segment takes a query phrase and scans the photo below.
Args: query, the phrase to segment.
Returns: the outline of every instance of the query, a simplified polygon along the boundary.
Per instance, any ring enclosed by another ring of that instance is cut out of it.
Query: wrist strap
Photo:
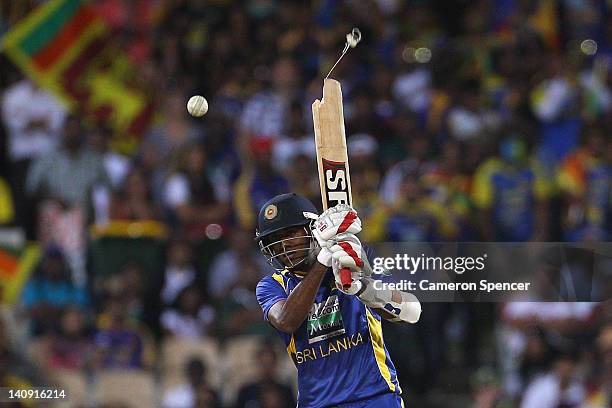
[[[363,278],[359,280],[362,284],[361,287],[355,295],[355,296],[359,297],[367,288],[369,284],[366,278]]]

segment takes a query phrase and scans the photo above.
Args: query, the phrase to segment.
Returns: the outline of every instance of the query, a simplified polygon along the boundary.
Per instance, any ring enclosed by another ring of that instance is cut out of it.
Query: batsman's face
[[[304,227],[292,227],[271,236],[271,242],[275,243],[271,247],[273,254],[278,254],[278,258],[285,266],[289,267],[298,263],[305,259],[308,255],[310,247],[310,237]]]

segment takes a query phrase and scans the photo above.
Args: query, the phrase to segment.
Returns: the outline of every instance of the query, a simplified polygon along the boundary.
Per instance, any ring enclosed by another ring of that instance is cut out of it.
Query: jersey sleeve
[[[258,284],[256,288],[256,297],[262,309],[264,317],[264,320],[268,321],[268,312],[272,306],[281,300],[284,300],[288,297],[282,283],[282,276],[278,275],[279,280],[277,280],[271,276],[265,276]]]

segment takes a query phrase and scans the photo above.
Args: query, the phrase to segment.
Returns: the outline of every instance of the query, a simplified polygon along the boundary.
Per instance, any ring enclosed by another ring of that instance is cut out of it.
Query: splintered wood
[[[349,168],[343,111],[341,86],[338,81],[331,79],[324,79],[323,96],[322,100],[315,100],[312,106],[317,159],[323,208],[327,209],[341,203],[352,205]]]

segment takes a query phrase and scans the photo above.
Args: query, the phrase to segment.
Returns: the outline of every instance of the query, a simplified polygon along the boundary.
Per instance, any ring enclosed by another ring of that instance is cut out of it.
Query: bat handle
[[[352,280],[351,277],[351,270],[348,268],[342,268],[340,271],[340,276],[343,289],[346,290],[350,289]]]

